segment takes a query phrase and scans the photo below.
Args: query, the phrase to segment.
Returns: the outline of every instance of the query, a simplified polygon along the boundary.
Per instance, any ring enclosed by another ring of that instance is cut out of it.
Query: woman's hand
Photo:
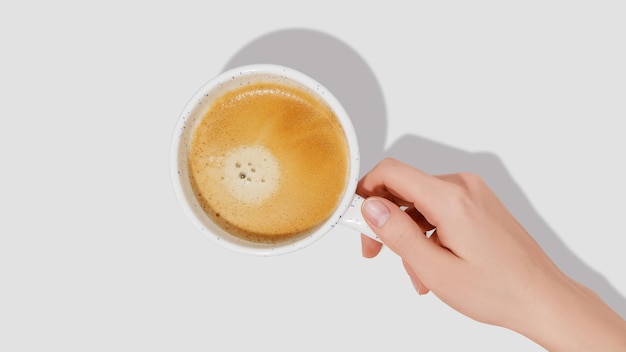
[[[512,329],[530,338],[548,349],[599,351],[605,342],[608,350],[626,350],[626,322],[590,290],[575,282],[560,271],[538,244],[517,221],[479,176],[466,173],[432,176],[393,159],[385,159],[360,181],[356,192],[367,198],[362,209],[366,221],[387,247],[400,256],[407,272],[418,292],[423,295],[430,290],[451,307],[475,320]],[[362,252],[365,257],[375,257],[383,245],[362,235]]]

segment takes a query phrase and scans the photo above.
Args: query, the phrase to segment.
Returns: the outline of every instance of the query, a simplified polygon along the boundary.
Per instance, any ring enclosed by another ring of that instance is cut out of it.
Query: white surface
[[[548,1],[513,2],[483,1],[419,2],[406,8],[401,1],[384,1],[385,7],[325,1],[171,2],[115,1],[94,5],[83,2],[14,2],[0,4],[0,159],[3,163],[0,190],[0,351],[199,351],[292,350],[409,351],[429,350],[542,351],[535,344],[509,331],[477,323],[448,308],[433,295],[417,297],[398,259],[388,250],[372,261],[360,258],[359,234],[340,228],[301,252],[274,258],[245,257],[222,249],[200,234],[183,213],[174,196],[168,170],[170,136],[180,110],[200,85],[227,67],[262,61],[291,65],[316,78],[334,92],[352,116],[361,142],[365,171],[383,156],[395,156],[431,172],[473,171],[481,173],[565,272],[591,287],[626,317],[626,280],[623,255],[625,182],[623,124],[626,90],[626,5],[620,1]]]

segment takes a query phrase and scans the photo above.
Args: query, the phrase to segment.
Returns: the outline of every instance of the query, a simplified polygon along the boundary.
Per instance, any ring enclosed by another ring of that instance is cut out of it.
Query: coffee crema
[[[239,87],[224,94],[213,102],[194,130],[188,160],[190,178],[195,195],[204,211],[217,224],[230,234],[258,243],[279,243],[297,239],[313,231],[329,218],[340,202],[348,181],[349,167],[349,147],[343,128],[332,110],[320,99],[313,94],[295,86],[272,82],[256,82]]]

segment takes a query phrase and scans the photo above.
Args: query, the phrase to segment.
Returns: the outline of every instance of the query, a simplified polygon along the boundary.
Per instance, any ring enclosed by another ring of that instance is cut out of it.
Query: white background
[[[198,232],[185,216],[175,198],[169,175],[169,146],[176,120],[186,102],[205,81],[227,68],[249,63],[270,62],[298,68],[326,85],[343,102],[354,122],[363,152],[363,174],[384,156],[393,156],[432,173],[467,171],[480,173],[562,269],[597,292],[622,316],[626,316],[626,285],[623,224],[626,198],[623,125],[626,112],[626,6],[623,1],[479,1],[381,2],[377,5],[335,1],[186,1],[166,2],[112,1],[91,4],[77,1],[4,1],[0,7],[0,329],[1,351],[413,351],[430,350],[541,351],[534,343],[506,329],[480,324],[450,309],[432,294],[417,297],[398,259],[389,249],[373,260],[362,259],[358,232],[339,228],[303,251],[274,258],[247,257],[224,250]]]

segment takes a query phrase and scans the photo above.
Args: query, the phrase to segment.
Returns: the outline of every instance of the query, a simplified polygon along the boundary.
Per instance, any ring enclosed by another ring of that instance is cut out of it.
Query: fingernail
[[[415,290],[419,296],[422,296],[428,293],[428,289],[422,290],[421,291],[422,286],[420,285],[415,281],[411,278],[411,282]]]
[[[418,286],[417,283],[411,278],[410,280],[413,286],[413,287],[416,291],[418,295],[421,295],[420,290],[419,284]]]
[[[373,224],[378,227],[384,226],[390,216],[390,212],[388,208],[380,201],[375,199],[370,199],[372,200],[367,200],[363,203],[362,210],[365,217]]]

